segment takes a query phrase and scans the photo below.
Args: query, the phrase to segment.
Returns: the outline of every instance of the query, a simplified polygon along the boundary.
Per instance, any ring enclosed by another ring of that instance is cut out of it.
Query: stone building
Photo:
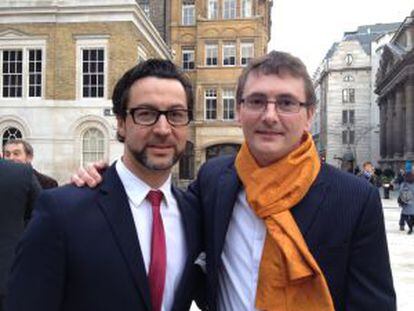
[[[380,163],[383,168],[392,168],[396,171],[400,168],[404,168],[405,160],[414,161],[414,10],[402,23],[390,41],[384,48],[380,62],[380,66],[376,76],[376,89],[375,91],[378,95],[378,102],[380,110],[380,152],[381,158]]]
[[[111,160],[122,154],[123,145],[115,140],[116,121],[111,111],[111,97],[114,84],[125,71],[141,60],[150,57],[171,58],[170,50],[135,0],[1,0],[0,8],[0,136],[3,141],[13,138],[25,138],[34,146],[34,166],[43,172],[55,177],[61,182],[67,182],[70,174],[82,164],[102,158]]]
[[[348,171],[352,171],[366,161],[375,161],[378,157],[377,148],[379,131],[378,119],[372,116],[378,114],[377,103],[372,101],[373,83],[371,75],[372,69],[372,55],[381,49],[380,44],[384,42],[376,39],[381,36],[386,40],[392,32],[398,28],[398,23],[359,26],[356,31],[344,33],[343,39],[339,42],[334,43],[314,75],[314,81],[317,94],[319,109],[317,119],[319,123],[319,132],[313,131],[316,139],[321,156],[325,158],[327,162]],[[371,50],[373,42],[375,42],[375,51]]]
[[[191,125],[191,142],[189,142],[186,157],[181,161],[179,177],[183,180],[192,178],[196,169],[206,160],[217,155],[237,152],[243,139],[241,129],[235,118],[235,97],[237,78],[250,59],[265,54],[267,50],[267,44],[270,38],[270,14],[272,1],[266,0],[205,0],[201,1],[187,0],[171,0],[171,46],[175,61],[187,72],[192,80],[195,92],[195,98],[194,121]]]

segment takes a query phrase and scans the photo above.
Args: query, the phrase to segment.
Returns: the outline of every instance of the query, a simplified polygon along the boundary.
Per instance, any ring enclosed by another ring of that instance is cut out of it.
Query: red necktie
[[[162,218],[160,212],[160,206],[163,195],[161,191],[157,190],[151,190],[147,196],[148,200],[151,202],[153,219],[152,230],[151,253],[151,258],[148,276],[150,289],[151,300],[153,308],[152,311],[161,311],[166,274],[166,245],[165,236]]]

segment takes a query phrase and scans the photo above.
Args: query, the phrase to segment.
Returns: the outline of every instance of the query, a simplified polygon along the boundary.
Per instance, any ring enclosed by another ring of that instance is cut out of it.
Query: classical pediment
[[[382,55],[381,56],[380,62],[376,77],[376,81],[377,85],[382,81],[389,75],[390,75],[399,62],[402,60],[405,53],[404,50],[397,45],[390,43],[384,46]]]
[[[21,39],[25,39],[30,38],[32,37],[28,34],[14,29],[7,29],[0,32],[0,39],[6,39],[10,40]]]

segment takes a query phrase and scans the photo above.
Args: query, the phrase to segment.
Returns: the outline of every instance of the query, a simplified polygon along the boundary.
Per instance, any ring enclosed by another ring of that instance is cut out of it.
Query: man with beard
[[[194,263],[200,252],[200,223],[195,210],[184,200],[181,192],[171,185],[171,169],[185,149],[192,102],[191,85],[171,61],[153,59],[139,64],[126,72],[116,85],[113,94],[113,110],[117,118],[117,138],[124,143],[123,157],[105,171],[104,180],[96,189],[78,188],[70,185],[43,193],[38,200],[33,218],[18,247],[15,261],[12,268],[6,307],[8,311],[27,310],[38,311],[67,310],[121,310],[126,311],[153,310],[188,310],[197,289],[199,270]]]

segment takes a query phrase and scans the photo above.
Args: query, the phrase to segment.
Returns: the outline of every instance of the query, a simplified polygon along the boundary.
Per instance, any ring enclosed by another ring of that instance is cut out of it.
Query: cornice
[[[406,66],[399,71],[392,77],[389,76],[381,82],[381,84],[375,89],[375,93],[378,94],[379,98],[381,98],[385,96],[395,88],[395,86],[401,83],[407,79],[414,79],[414,63],[407,66]]]
[[[117,5],[113,4],[103,5],[64,5],[14,7],[0,7],[0,24],[15,24],[56,23],[60,24],[69,23],[117,22],[133,22],[147,40],[149,41],[160,56],[166,58],[171,59],[171,51],[162,38],[154,26],[136,2],[132,3],[125,3]]]

